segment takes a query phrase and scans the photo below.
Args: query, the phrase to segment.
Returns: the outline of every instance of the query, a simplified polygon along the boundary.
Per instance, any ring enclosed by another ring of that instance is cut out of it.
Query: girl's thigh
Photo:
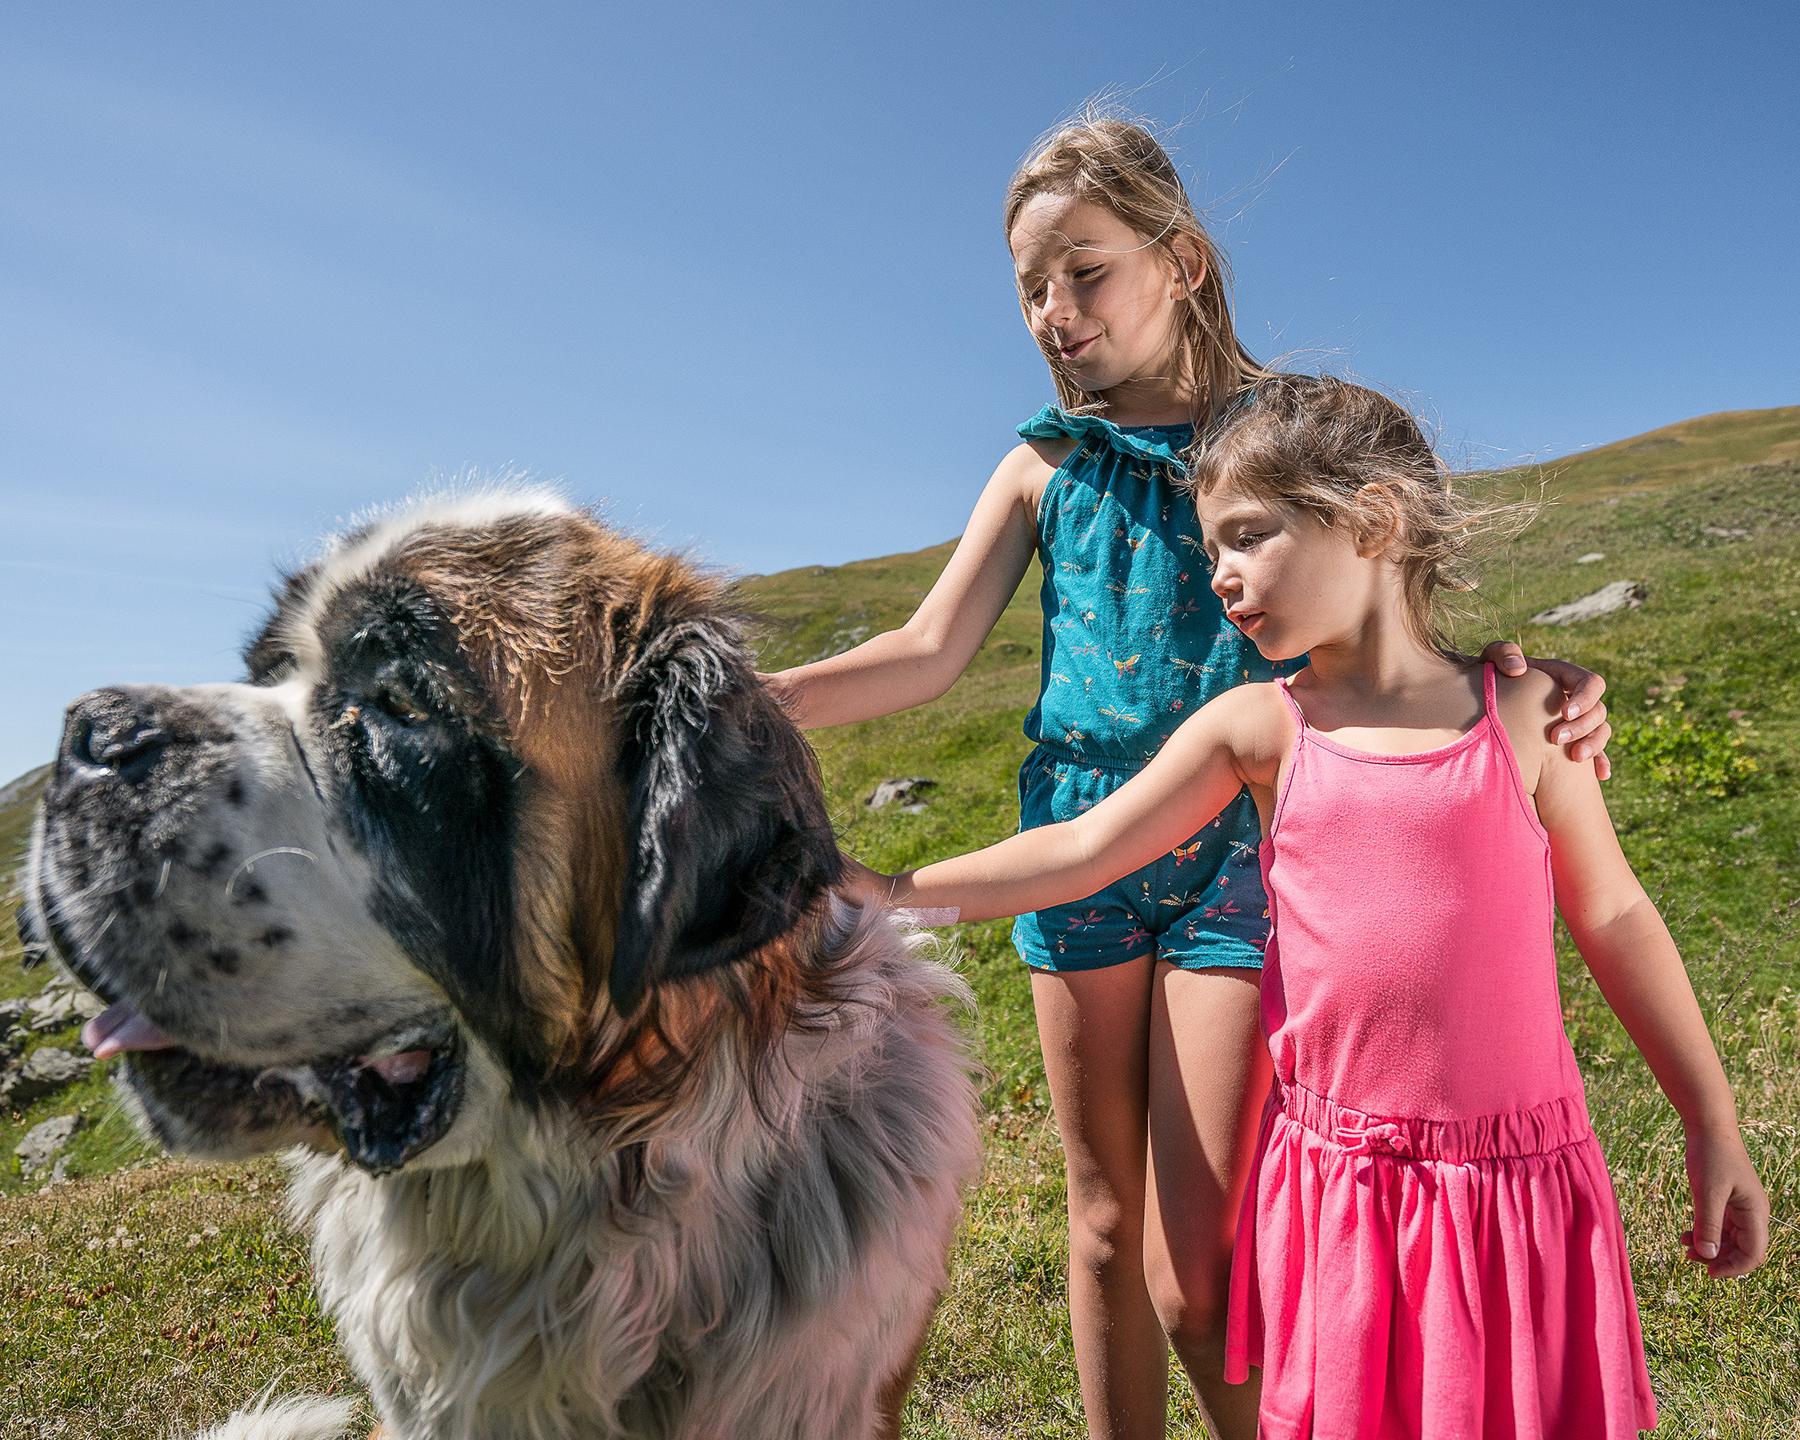
[[[1032,971],[1032,994],[1051,1097],[1067,1161],[1070,1202],[1078,1222],[1108,1230],[1121,1226],[1135,1232],[1141,1208],[1145,1170],[1149,1032],[1154,956],[1146,955],[1100,969],[1066,972]]]
[[[1150,1193],[1146,1205],[1146,1251],[1150,1268],[1178,1290],[1186,1308],[1217,1312],[1228,1276],[1230,1250],[1272,1069],[1259,1028],[1259,969],[1184,970],[1159,961],[1154,978],[1147,1051]]]

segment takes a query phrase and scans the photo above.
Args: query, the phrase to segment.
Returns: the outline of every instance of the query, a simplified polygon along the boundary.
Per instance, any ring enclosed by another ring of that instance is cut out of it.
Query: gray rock
[[[880,809],[895,804],[901,805],[906,813],[917,813],[925,807],[921,791],[935,787],[936,782],[926,777],[909,777],[883,780],[865,802],[869,809]]]
[[[1577,557],[1575,564],[1585,565],[1598,562],[1606,558],[1604,552],[1589,552]]]
[[[44,1033],[64,1028],[75,1022],[79,1013],[77,996],[74,991],[63,989],[47,989],[29,1002],[26,1024],[35,1033]]]
[[[1647,590],[1642,582],[1620,579],[1586,596],[1539,613],[1530,618],[1533,624],[1564,626],[1582,622],[1622,610],[1641,606],[1647,598]]]
[[[50,1118],[33,1127],[15,1148],[15,1155],[21,1160],[25,1175],[30,1176],[58,1162],[62,1151],[67,1146],[80,1124],[80,1116],[66,1115]]]
[[[73,1083],[83,1077],[94,1064],[92,1058],[54,1047],[40,1047],[0,1079],[0,1098],[14,1108],[22,1108]]]

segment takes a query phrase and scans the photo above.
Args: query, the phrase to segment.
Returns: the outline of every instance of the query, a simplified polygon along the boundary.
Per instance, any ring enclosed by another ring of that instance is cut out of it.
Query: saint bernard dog
[[[957,1012],[967,989],[893,918],[840,894],[841,862],[810,750],[754,674],[742,620],[717,582],[628,540],[551,494],[515,491],[438,498],[362,524],[288,579],[235,684],[103,688],[73,702],[33,839],[21,927],[34,954],[53,954],[110,1005],[84,1034],[98,1055],[123,1054],[122,1083],[148,1130],[174,1152],[223,1159],[288,1148],[291,1216],[310,1231],[318,1292],[391,1440],[810,1440],[894,1436],[979,1151],[975,1089]],[[338,1435],[350,1418],[344,1402],[265,1398],[209,1434],[241,1440]]]

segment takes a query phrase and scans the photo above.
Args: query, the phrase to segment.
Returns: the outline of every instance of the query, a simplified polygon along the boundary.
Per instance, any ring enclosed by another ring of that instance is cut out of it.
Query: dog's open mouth
[[[120,1001],[86,1024],[81,1037],[99,1059],[128,1053],[132,1069],[169,1100],[171,1092],[234,1091],[255,1095],[275,1105],[295,1106],[307,1119],[329,1126],[354,1164],[378,1176],[397,1169],[445,1136],[459,1111],[464,1089],[464,1047],[458,1028],[445,1016],[394,1029],[356,1053],[256,1071],[209,1061],[185,1048],[129,1004]]]

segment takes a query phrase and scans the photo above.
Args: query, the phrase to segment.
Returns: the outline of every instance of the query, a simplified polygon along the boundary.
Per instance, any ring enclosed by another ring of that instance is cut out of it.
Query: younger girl
[[[1200,528],[1174,486],[1196,423],[1208,423],[1263,371],[1236,341],[1220,257],[1196,217],[1168,155],[1139,125],[1090,118],[1057,130],[1026,160],[1006,191],[1005,227],[1026,323],[1050,364],[1058,400],[1019,428],[1023,440],[996,468],[946,569],[909,623],[840,655],[771,677],[799,723],[809,728],[857,722],[939,697],[967,667],[1036,556],[1043,562],[1042,691],[1024,726],[1036,745],[1018,775],[1023,827],[1079,814],[1135,775],[1185,716],[1226,688],[1277,673],[1227,620],[1209,584]],[[1257,814],[1243,795],[1219,819],[1172,837],[1141,871],[1079,901],[1019,915],[1013,938],[1026,965],[1068,1175],[1071,1321],[1082,1395],[1093,1440],[1153,1440],[1164,1433],[1167,1331],[1219,1440],[1247,1440],[1255,1428],[1255,1388],[1222,1382],[1230,1245],[1268,1071],[1256,1033],[1257,979],[1267,927],[1256,859]],[[1599,755],[1607,734],[1598,676],[1541,661],[1573,695],[1555,728],[1577,758]],[[1493,657],[1524,673],[1515,647],[1495,647]]]
[[[1591,768],[1566,761],[1542,733],[1562,697],[1542,676],[1498,688],[1492,667],[1450,653],[1432,613],[1482,517],[1458,502],[1411,416],[1373,392],[1333,379],[1265,378],[1198,461],[1193,484],[1216,591],[1230,618],[1270,661],[1306,659],[1292,678],[1230,689],[1183,723],[1141,773],[1082,816],[898,878],[869,876],[876,896],[977,919],[1069,901],[1162,854],[1248,787],[1262,826],[1261,868],[1274,925],[1262,979],[1261,1019],[1274,1069],[1233,1264],[1226,1373],[1235,1382],[1262,1366],[1261,1434],[1268,1437],[1631,1437],[1656,1423],[1619,1217],[1560,1015],[1553,943],[1553,899],[1585,961],[1685,1124],[1694,1220],[1688,1252],[1716,1276],[1748,1273],[1767,1249],[1768,1205],[1739,1135],[1730,1091],[1671,938],[1621,853]]]

